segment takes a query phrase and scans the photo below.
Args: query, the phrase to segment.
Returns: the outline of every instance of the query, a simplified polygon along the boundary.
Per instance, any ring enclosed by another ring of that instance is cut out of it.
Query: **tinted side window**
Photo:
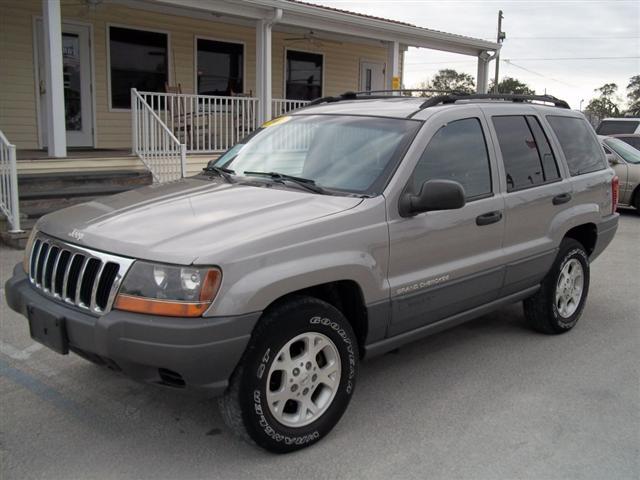
[[[559,175],[556,163],[551,149],[536,117],[514,116],[495,116],[493,121],[504,163],[507,179],[507,188],[509,192],[539,185],[559,179]]]
[[[597,129],[597,133],[600,135],[608,135],[617,134],[634,133],[640,122],[626,121],[607,120],[601,122]]]
[[[439,179],[458,181],[464,187],[467,199],[471,199],[491,194],[491,177],[489,161],[485,139],[480,122],[475,117],[451,122],[440,129],[433,137],[427,146],[420,159],[413,174],[412,181],[413,192],[419,192],[424,182],[428,180]]]
[[[572,176],[592,172],[605,168],[605,164],[601,148],[597,140],[590,127],[585,120],[578,118],[558,116],[546,116],[557,137],[566,158],[569,169]]]

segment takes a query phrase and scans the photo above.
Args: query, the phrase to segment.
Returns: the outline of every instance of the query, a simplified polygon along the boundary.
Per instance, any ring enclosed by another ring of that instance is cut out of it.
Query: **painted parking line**
[[[98,416],[87,408],[71,399],[67,398],[57,390],[44,383],[35,377],[19,369],[13,367],[0,358],[0,377],[4,377],[23,387],[43,400],[57,408],[83,421],[92,423],[103,422],[103,419]]]

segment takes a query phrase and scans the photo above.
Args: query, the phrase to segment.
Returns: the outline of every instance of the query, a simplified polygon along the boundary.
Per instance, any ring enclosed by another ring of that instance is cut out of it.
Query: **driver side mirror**
[[[610,165],[616,165],[620,163],[616,156],[615,155],[611,153],[612,154],[606,154],[607,160]]]
[[[429,211],[459,209],[465,205],[465,194],[463,186],[457,182],[449,180],[428,180],[423,183],[419,194],[415,195],[408,193],[402,195],[399,204],[399,212],[402,217],[409,217],[421,213]]]

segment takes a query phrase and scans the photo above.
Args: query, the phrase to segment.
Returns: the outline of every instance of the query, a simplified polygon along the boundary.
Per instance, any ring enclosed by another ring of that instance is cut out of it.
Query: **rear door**
[[[392,309],[392,318],[388,333],[389,336],[424,326],[496,299],[502,284],[503,270],[501,251],[504,229],[502,196],[497,195],[497,178],[492,173],[495,163],[487,138],[487,125],[477,105],[445,110],[431,118],[416,141],[414,161],[403,165],[395,179],[395,193],[387,197],[390,241],[389,278]],[[467,203],[462,209],[428,212],[405,218],[398,214],[398,200],[404,192],[417,193],[424,181],[434,179],[454,180],[462,184],[465,189]]]
[[[543,278],[555,259],[557,246],[553,237],[552,226],[555,218],[572,205],[572,190],[570,182],[563,178],[557,157],[542,126],[543,122],[534,109],[526,106],[514,107],[487,106],[485,110],[492,133],[501,170],[501,189],[504,193],[505,203],[505,224],[504,251],[506,264],[505,283],[500,296],[510,295],[536,285]]]

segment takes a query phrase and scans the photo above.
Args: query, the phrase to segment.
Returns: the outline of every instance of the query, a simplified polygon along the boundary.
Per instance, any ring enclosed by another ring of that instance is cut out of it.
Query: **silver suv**
[[[31,236],[23,264],[17,265],[5,291],[10,307],[28,317],[31,336],[61,354],[72,352],[140,380],[180,389],[198,389],[218,397],[225,422],[239,435],[273,452],[287,452],[313,444],[335,427],[353,395],[360,361],[515,302],[523,301],[526,319],[534,329],[547,334],[561,334],[574,327],[584,308],[589,286],[589,265],[611,241],[617,229],[617,181],[594,132],[583,116],[553,97],[450,95],[425,100],[413,97],[345,95],[320,99],[307,108],[273,120],[213,162],[200,175],[177,182],[148,187],[65,209],[41,218]]]

